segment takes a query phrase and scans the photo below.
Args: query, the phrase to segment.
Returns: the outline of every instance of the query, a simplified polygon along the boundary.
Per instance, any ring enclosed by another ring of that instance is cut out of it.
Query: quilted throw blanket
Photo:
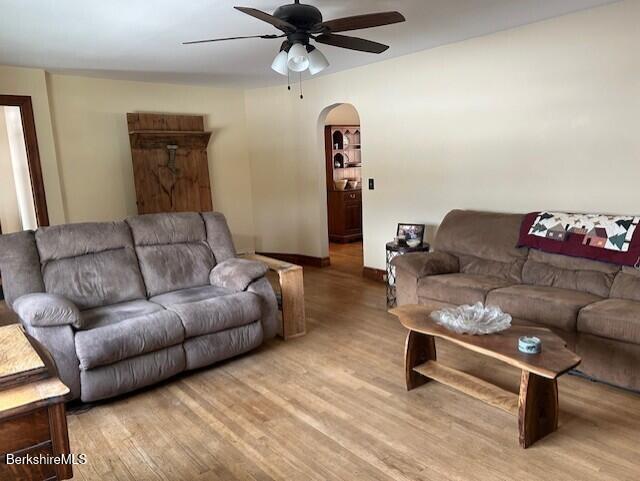
[[[519,241],[518,245],[542,250],[548,252],[586,258],[628,266],[640,265],[640,234],[636,235],[637,228],[640,221],[640,216],[626,216],[595,214],[581,214],[544,211],[531,213],[526,215],[521,228]]]

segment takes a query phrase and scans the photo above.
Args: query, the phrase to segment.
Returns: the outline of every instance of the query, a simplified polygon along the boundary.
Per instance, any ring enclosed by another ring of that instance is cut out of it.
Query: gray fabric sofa
[[[579,369],[590,377],[634,390],[640,390],[640,270],[596,261],[516,247],[524,215],[455,210],[448,213],[439,227],[433,244],[434,252],[410,254],[394,258],[398,304],[437,303],[444,305],[457,305],[479,302],[498,306],[512,315],[517,322],[532,323],[549,327],[562,337],[583,358]]]
[[[44,345],[55,359],[62,381],[69,386],[75,398],[88,402],[108,398],[158,382],[183,371],[200,368],[254,349],[276,334],[278,321],[276,296],[265,276],[268,267],[261,263],[237,258],[225,217],[218,213],[179,213],[136,216],[121,222],[68,224],[0,236],[0,271],[7,303],[19,316],[27,332]]]

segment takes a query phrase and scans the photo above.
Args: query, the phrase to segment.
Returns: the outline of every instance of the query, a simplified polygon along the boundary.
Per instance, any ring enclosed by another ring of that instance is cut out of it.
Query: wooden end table
[[[6,457],[9,453],[15,456],[43,456],[56,457],[70,454],[69,442],[65,409],[65,402],[70,394],[69,389],[57,377],[52,358],[35,340],[28,338],[19,324],[0,327],[0,480],[44,480],[48,481],[69,479],[73,476],[71,464],[6,464]]]
[[[246,259],[255,260],[265,263],[271,271],[278,274],[280,289],[279,307],[282,312],[282,323],[279,335],[286,340],[302,336],[306,334],[306,327],[304,297],[303,268],[300,266],[257,254],[246,254],[241,257]]]
[[[566,348],[566,343],[547,328],[516,325],[507,330],[495,334],[479,336],[459,334],[440,326],[430,319],[430,314],[437,307],[426,305],[407,305],[390,310],[409,331],[406,339],[405,350],[405,373],[407,390],[411,390],[431,380],[435,380],[518,417],[519,443],[522,448],[526,448],[558,428],[558,397],[557,378],[581,363],[581,358]],[[479,378],[436,362],[435,338],[448,341],[467,349],[501,361],[522,370],[519,395],[512,393]],[[518,337],[527,335],[539,337],[542,341],[542,352],[538,354],[523,354],[518,349]]]

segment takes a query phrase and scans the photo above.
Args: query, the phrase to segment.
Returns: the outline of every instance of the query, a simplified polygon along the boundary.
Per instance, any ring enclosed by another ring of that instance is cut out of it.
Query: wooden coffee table
[[[434,308],[427,305],[407,305],[390,310],[409,331],[405,347],[405,372],[407,389],[411,390],[432,380],[438,381],[518,417],[520,447],[526,448],[558,428],[558,397],[557,378],[578,365],[582,359],[567,348],[563,340],[548,329],[539,327],[514,325],[509,329],[496,334],[477,336],[458,334],[439,325],[430,319],[430,314]],[[473,351],[501,361],[522,370],[519,395],[505,390],[488,382],[437,362],[435,344],[436,338],[448,341]],[[542,341],[542,352],[538,354],[524,354],[517,350],[518,338],[525,335],[539,337]]]

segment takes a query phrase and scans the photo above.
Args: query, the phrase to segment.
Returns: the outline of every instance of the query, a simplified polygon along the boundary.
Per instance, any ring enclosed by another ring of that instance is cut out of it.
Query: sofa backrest
[[[12,307],[13,301],[23,295],[40,292],[44,292],[44,285],[40,269],[40,262],[35,240],[35,231],[23,231],[0,236],[0,276],[2,276],[2,286],[5,299],[9,307]]]
[[[144,298],[145,291],[129,227],[123,222],[110,222],[106,223],[88,223],[70,224],[39,228],[35,235],[45,292],[61,295],[75,303],[80,309],[84,309]]]
[[[519,214],[508,214],[462,210],[453,210],[446,215],[437,232],[433,247],[437,251],[442,251],[450,253],[458,257],[460,262],[460,270],[464,273],[489,275],[502,278],[516,282],[522,282],[522,268],[527,258],[528,248],[516,248],[521,223],[524,216]]]
[[[524,266],[522,279],[524,283],[542,286],[549,286],[586,292],[602,297],[608,297],[617,274],[620,270],[620,266],[612,264],[581,258],[567,256],[558,254],[548,253],[534,249],[530,249],[528,258]]]
[[[615,298],[626,299],[640,301],[640,270],[636,268],[627,266],[623,266],[620,272],[616,276],[611,289],[610,297]]]
[[[236,257],[236,251],[233,242],[231,233],[224,215],[217,212],[207,212],[201,214],[205,224],[207,242],[213,253],[216,263],[220,263],[226,260]]]
[[[215,263],[213,252],[207,241],[206,227],[202,216],[197,213],[168,213],[164,214],[150,214],[131,217],[126,220],[131,229],[140,267],[146,288],[149,297],[176,290],[207,285],[209,284],[209,274]]]

